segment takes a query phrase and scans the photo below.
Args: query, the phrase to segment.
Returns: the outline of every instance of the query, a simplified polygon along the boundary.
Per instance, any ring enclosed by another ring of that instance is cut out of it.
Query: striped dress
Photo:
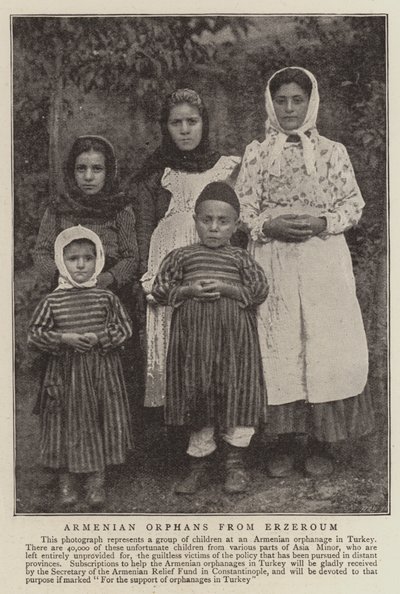
[[[118,349],[131,335],[130,321],[119,300],[112,292],[96,288],[57,290],[46,297],[38,306],[31,321],[28,333],[28,344],[50,354],[42,387],[41,410],[40,460],[43,465],[56,469],[62,468],[72,472],[82,473],[100,471],[107,465],[124,463],[127,451],[132,445],[129,418],[129,408]],[[82,354],[61,343],[61,334],[69,332],[82,333],[95,332],[100,340],[90,351]]]
[[[256,306],[265,300],[268,290],[266,278],[261,268],[245,250],[230,245],[215,249],[198,244],[173,250],[163,261],[153,286],[152,294],[160,304],[173,306],[173,312],[167,362],[167,380],[165,413],[166,423],[174,425],[189,425],[196,428],[218,424],[221,429],[238,426],[255,426],[265,417],[266,397],[257,332]],[[212,302],[189,299],[178,302],[177,290],[182,284],[186,285],[201,279],[216,279],[239,286],[241,290],[241,300],[233,299],[223,296]]]

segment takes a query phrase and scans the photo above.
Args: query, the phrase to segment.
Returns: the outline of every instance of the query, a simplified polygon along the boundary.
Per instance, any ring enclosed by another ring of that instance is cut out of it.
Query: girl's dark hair
[[[309,98],[311,94],[312,88],[312,83],[309,77],[303,71],[296,68],[288,68],[274,75],[269,84],[270,93],[272,98],[274,97],[281,87],[282,85],[286,84],[295,83],[299,85]]]
[[[175,106],[183,103],[187,103],[194,106],[198,108],[200,115],[202,115],[204,111],[204,105],[201,98],[196,91],[186,88],[182,88],[176,90],[169,95],[165,100],[164,109],[168,110],[167,118],[168,117],[170,110]]]
[[[112,189],[115,182],[115,156],[111,146],[100,138],[94,137],[82,137],[76,139],[73,144],[69,153],[66,165],[66,170],[68,178],[73,182],[75,179],[75,164],[78,156],[85,152],[95,151],[104,154],[106,174],[106,179],[103,191],[106,192]]]
[[[163,105],[161,112],[160,122],[163,138],[170,138],[169,132],[167,126],[170,113],[173,107],[186,103],[198,109],[202,121],[203,126],[202,131],[202,139],[208,139],[209,131],[209,124],[208,113],[202,100],[198,93],[191,89],[183,88],[175,91],[168,95]]]
[[[164,103],[161,114],[161,121],[168,121],[169,115],[171,110],[174,106],[182,104],[187,103],[197,108],[199,112],[201,117],[203,117],[205,111],[205,107],[203,102],[201,98],[198,93],[191,89],[185,88],[175,90],[175,91],[168,95]]]
[[[95,255],[97,254],[96,246],[94,242],[91,240],[87,238],[79,238],[73,240],[66,245],[65,245],[63,249],[63,253],[65,252],[66,248],[67,248],[74,244],[80,245],[89,244],[93,247]]]

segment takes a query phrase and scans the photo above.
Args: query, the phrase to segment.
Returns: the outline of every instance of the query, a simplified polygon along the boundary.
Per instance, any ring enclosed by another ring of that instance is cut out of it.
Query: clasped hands
[[[301,242],[318,235],[326,229],[327,223],[325,217],[316,217],[308,215],[285,214],[276,217],[269,221],[266,221],[263,226],[263,232],[265,236],[282,241],[297,242]]]
[[[97,344],[99,340],[97,335],[93,332],[87,332],[82,334],[74,333],[63,333],[61,337],[61,342],[66,345],[71,347],[78,352],[83,353],[89,351],[93,346]]]
[[[198,301],[213,301],[218,299],[222,296],[224,296],[236,299],[240,299],[240,291],[236,286],[214,279],[202,279],[181,287],[179,293],[180,299],[188,299],[192,298]]]

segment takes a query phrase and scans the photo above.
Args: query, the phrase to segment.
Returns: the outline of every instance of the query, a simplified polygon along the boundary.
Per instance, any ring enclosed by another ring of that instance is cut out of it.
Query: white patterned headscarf
[[[98,276],[104,267],[105,259],[103,247],[100,239],[96,233],[91,230],[80,225],[65,229],[59,234],[56,239],[54,248],[55,260],[56,265],[60,274],[57,289],[88,288],[96,286]],[[96,259],[95,270],[92,276],[89,280],[82,283],[78,283],[72,279],[65,265],[64,258],[64,251],[65,247],[75,240],[81,240],[86,239],[90,241],[95,245],[96,255]]]
[[[311,72],[301,67],[288,67],[275,72],[268,82],[265,94],[267,118],[266,125],[266,130],[267,140],[270,135],[271,145],[269,164],[269,174],[276,176],[280,176],[280,164],[282,152],[289,135],[298,135],[302,144],[306,170],[308,175],[316,172],[315,161],[314,145],[305,132],[309,131],[316,130],[316,121],[318,113],[319,103],[319,97],[317,81]],[[286,131],[280,126],[275,110],[270,90],[270,83],[277,74],[287,70],[300,70],[308,76],[311,82],[312,86],[306,117],[302,125],[297,129]]]

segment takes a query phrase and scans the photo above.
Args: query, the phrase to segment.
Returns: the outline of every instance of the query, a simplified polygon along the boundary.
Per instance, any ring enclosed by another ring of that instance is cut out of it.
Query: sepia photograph
[[[363,516],[390,515],[390,408],[388,384],[388,19],[386,14],[161,14],[155,15],[10,14],[12,157],[14,388],[14,515],[181,515],[187,517],[224,515]]]

